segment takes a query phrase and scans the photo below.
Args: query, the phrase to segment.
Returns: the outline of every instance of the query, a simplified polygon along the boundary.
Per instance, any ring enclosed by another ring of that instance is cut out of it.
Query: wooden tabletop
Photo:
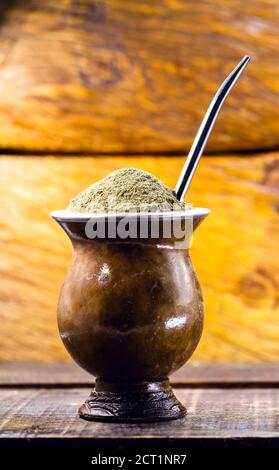
[[[96,422],[87,422],[79,418],[77,414],[78,407],[88,396],[94,379],[73,364],[63,363],[15,363],[3,362],[0,366],[0,445],[5,445],[10,440],[17,439],[30,441],[42,438],[58,442],[67,438],[79,442],[90,438],[91,446],[103,440],[127,442],[132,439],[150,439],[177,442],[182,440],[186,442],[194,441],[199,442],[209,440],[225,445],[242,443],[246,440],[258,440],[262,445],[279,442],[279,367],[275,364],[263,364],[259,365],[235,364],[192,363],[173,375],[172,380],[177,397],[189,409],[185,419],[161,423],[137,424],[115,424]]]

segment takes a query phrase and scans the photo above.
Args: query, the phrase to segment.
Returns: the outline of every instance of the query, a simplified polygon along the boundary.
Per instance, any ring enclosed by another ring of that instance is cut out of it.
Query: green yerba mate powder
[[[179,202],[175,195],[174,191],[161,182],[158,178],[147,172],[133,167],[114,171],[107,176],[88,187],[71,200],[67,210],[77,213],[86,213],[93,214],[97,213],[122,212],[139,212],[184,210],[192,207],[187,204]]]

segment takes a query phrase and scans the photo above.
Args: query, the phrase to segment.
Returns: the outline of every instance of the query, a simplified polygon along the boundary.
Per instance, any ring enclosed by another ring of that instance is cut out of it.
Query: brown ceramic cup
[[[56,211],[51,214],[67,233],[72,242],[74,251],[71,265],[61,291],[58,306],[58,326],[63,343],[74,360],[84,369],[96,377],[95,387],[90,396],[78,411],[84,419],[115,421],[154,421],[180,418],[185,415],[186,409],[176,398],[169,383],[168,376],[182,366],[191,356],[199,341],[203,327],[204,306],[200,286],[189,255],[191,234],[209,213],[209,209],[191,209],[184,212],[118,215],[98,215],[72,214],[66,211]],[[133,226],[127,238],[123,238],[123,229],[119,236],[118,229],[126,216],[126,228]],[[109,232],[114,222],[116,229]],[[169,225],[165,231],[166,221]],[[94,231],[98,224],[100,229]]]

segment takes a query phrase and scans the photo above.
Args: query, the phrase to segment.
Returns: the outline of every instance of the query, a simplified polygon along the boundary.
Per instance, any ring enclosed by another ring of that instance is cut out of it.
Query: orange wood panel
[[[252,0],[248,2],[241,0],[155,0],[85,0],[81,2],[48,0],[44,1],[32,0],[32,2],[2,2],[0,9],[1,20],[0,31],[0,147],[32,150],[110,152],[142,152],[186,149],[190,145],[203,115],[218,85],[244,54],[251,54],[252,61],[226,103],[208,146],[208,150],[279,148],[279,109],[278,105],[279,69],[278,0]]]
[[[203,287],[207,310],[204,334],[193,359],[228,361],[279,361],[279,297],[278,293],[279,277],[279,153],[272,153],[248,158],[236,157],[203,157],[187,198],[196,206],[212,208],[212,213],[196,233],[192,250],[192,257]],[[27,157],[1,156],[0,161],[0,247],[1,251],[0,262],[0,360],[36,359],[40,360],[69,359],[59,339],[56,324],[56,306],[59,289],[71,258],[70,242],[60,228],[48,215],[51,210],[64,208],[70,198],[83,188],[116,168],[127,166],[140,167],[155,174],[170,186],[174,186],[183,163],[183,158],[177,157]]]

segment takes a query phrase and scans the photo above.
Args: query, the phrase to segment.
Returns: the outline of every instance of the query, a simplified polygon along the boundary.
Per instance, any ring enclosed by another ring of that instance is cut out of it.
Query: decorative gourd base
[[[177,400],[169,383],[168,379],[157,382],[110,382],[97,379],[95,386],[89,397],[79,409],[79,414],[81,418],[89,420],[94,420],[114,422],[150,422],[176,419],[184,417],[186,413],[186,408]]]

